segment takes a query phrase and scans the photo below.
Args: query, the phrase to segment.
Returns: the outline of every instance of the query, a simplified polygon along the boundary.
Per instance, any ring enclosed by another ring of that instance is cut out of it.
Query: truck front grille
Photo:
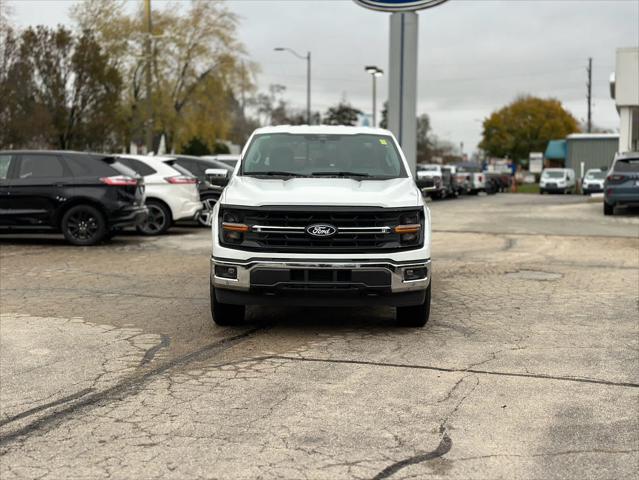
[[[417,248],[423,244],[423,230],[418,236],[415,242],[404,243],[400,234],[394,232],[395,227],[404,223],[410,218],[423,224],[423,211],[414,209],[388,209],[376,208],[346,211],[323,209],[269,209],[265,208],[255,209],[224,209],[220,222],[225,214],[231,214],[234,219],[249,226],[249,231],[245,233],[240,244],[228,244],[221,240],[224,245],[233,248],[260,251],[287,252],[343,253],[391,251]],[[307,229],[314,225],[326,225],[336,228],[336,234],[324,237],[312,236]]]

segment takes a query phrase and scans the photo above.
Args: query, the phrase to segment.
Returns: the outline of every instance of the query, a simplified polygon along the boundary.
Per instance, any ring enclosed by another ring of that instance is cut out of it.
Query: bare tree
[[[86,0],[75,9],[73,14],[80,27],[90,27],[96,30],[98,37],[119,60],[117,65],[125,80],[126,87],[127,123],[132,137],[139,133],[145,120],[141,103],[147,93],[142,81],[147,66],[151,65],[153,76],[152,90],[155,135],[165,134],[168,148],[178,149],[196,136],[213,146],[217,138],[226,137],[232,126],[228,97],[232,94],[239,98],[253,89],[254,64],[242,60],[245,51],[237,39],[237,18],[221,0],[192,0],[184,10],[171,3],[161,10],[153,10],[152,58],[146,57],[144,47],[148,37],[142,21],[143,15],[130,15],[124,8],[124,0]]]

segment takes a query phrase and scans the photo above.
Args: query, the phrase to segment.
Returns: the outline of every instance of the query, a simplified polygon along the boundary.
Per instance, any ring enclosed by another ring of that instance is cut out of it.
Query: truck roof
[[[366,134],[392,136],[391,132],[385,129],[368,127],[341,126],[321,125],[280,125],[278,126],[269,126],[256,129],[255,134],[287,133],[294,134],[336,134],[345,135]]]

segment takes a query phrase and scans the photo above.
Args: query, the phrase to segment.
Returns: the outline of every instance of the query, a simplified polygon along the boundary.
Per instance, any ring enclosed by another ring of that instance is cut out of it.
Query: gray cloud
[[[580,120],[586,116],[585,87],[587,57],[594,58],[593,94],[595,102],[594,117],[596,124],[610,128],[618,126],[618,116],[608,93],[608,76],[614,68],[615,48],[623,46],[639,45],[639,3],[635,0],[452,0],[440,7],[420,13],[419,68],[419,112],[429,112],[436,133],[455,142],[462,141],[473,149],[479,139],[481,130],[480,120],[521,93],[559,98]],[[365,64],[375,64],[386,70],[388,62],[388,14],[370,11],[356,5],[350,0],[230,0],[228,4],[241,18],[240,37],[245,44],[250,57],[261,65],[260,88],[265,89],[272,83],[285,84],[290,101],[301,108],[305,105],[305,64],[291,55],[272,51],[277,45],[295,48],[301,53],[313,51],[313,108],[323,110],[345,96],[355,106],[370,111],[371,95],[370,77],[362,70]],[[13,2],[18,23],[68,23],[67,9],[73,2],[60,0]],[[387,93],[386,77],[379,81],[380,105]]]

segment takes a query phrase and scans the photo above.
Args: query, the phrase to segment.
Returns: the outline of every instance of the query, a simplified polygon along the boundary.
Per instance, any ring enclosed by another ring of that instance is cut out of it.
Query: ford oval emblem
[[[329,224],[314,224],[310,225],[306,228],[306,232],[310,235],[316,237],[321,237],[326,238],[334,236],[337,232],[337,227]]]
[[[358,4],[370,9],[389,12],[414,11],[434,7],[446,2],[448,0],[353,0]]]

